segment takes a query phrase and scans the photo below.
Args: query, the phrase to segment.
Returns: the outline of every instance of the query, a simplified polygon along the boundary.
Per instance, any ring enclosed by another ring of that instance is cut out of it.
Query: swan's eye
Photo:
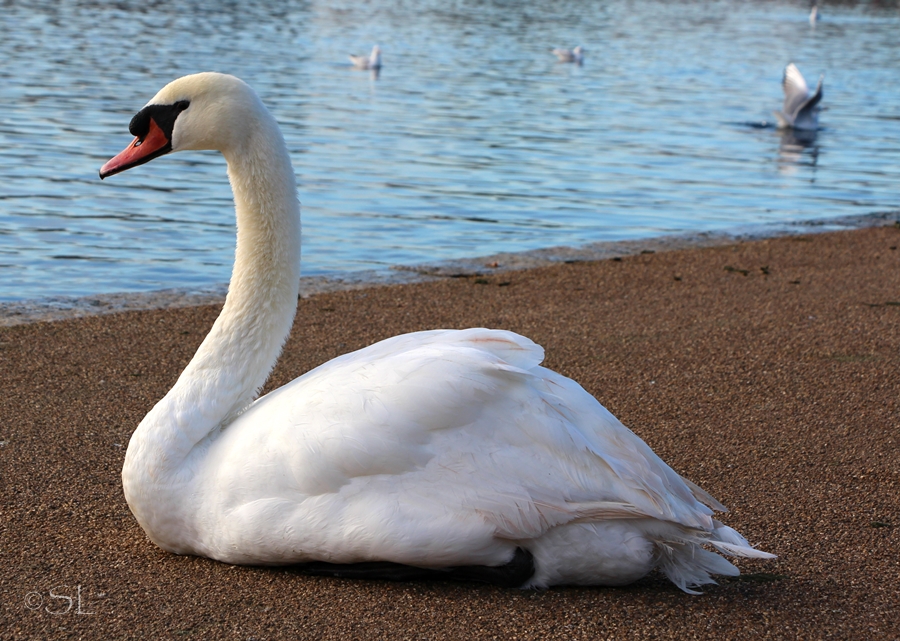
[[[179,112],[186,110],[190,106],[190,102],[186,100],[176,102],[173,106]]]

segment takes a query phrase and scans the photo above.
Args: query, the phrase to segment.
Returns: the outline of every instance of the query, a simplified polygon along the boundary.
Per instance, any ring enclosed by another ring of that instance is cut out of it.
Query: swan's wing
[[[393,474],[413,469],[430,455],[418,447],[431,441],[436,431],[455,429],[476,422],[488,399],[499,395],[496,373],[512,368],[534,368],[543,357],[543,350],[536,343],[510,332],[476,329],[459,331],[440,330],[399,335],[331,360],[256,401],[225,428],[215,447],[227,457],[249,445],[257,457],[277,456],[290,467],[298,467],[298,478],[306,479],[299,491],[306,494],[331,491],[358,475]],[[250,442],[278,444],[263,452]]]
[[[357,351],[342,355],[323,364],[287,385],[283,389],[299,385],[301,380],[327,381],[332,378],[336,367],[351,369],[373,366],[387,359],[395,359],[412,362],[412,354],[419,349],[430,348],[440,350],[446,347],[456,347],[473,348],[527,370],[540,364],[544,356],[543,348],[529,339],[510,331],[473,328],[464,330],[435,330],[415,332],[394,336]]]
[[[575,382],[543,367],[530,371],[529,392],[514,402],[523,409],[515,432],[527,435],[527,444],[520,453],[512,450],[505,456],[494,455],[491,460],[495,476],[518,476],[517,481],[532,497],[534,510],[506,533],[513,539],[529,531],[542,532],[548,525],[575,520],[602,520],[643,516],[679,523],[688,527],[710,528],[712,511],[700,503],[707,503],[705,492],[696,493],[640,439]],[[536,462],[525,469],[520,463],[529,457]]]
[[[785,95],[782,112],[792,120],[796,117],[797,112],[810,97],[810,91],[804,78],[794,63],[789,63],[785,69],[783,79],[783,90]]]
[[[560,523],[646,516],[711,530],[711,510],[697,502],[690,487],[637,437],[573,381],[538,366],[543,354],[538,345],[509,331],[479,330],[423,332],[396,337],[331,361],[260,400],[225,429],[210,457],[226,457],[210,467],[229,470],[220,482],[241,486],[236,504],[264,493],[332,506],[327,513],[358,531],[394,532],[406,542],[397,549],[415,549],[409,540],[428,523],[443,528],[480,528],[491,535],[512,539],[532,538]],[[234,470],[243,466],[250,477],[236,482]],[[429,529],[422,539],[434,540],[435,532]]]

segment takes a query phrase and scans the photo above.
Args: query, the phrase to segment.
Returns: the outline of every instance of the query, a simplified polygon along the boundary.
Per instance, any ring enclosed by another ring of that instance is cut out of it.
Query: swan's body
[[[562,583],[618,585],[634,581],[659,565],[682,590],[711,581],[710,574],[738,574],[725,559],[699,546],[708,543],[729,554],[766,558],[733,530],[712,519],[712,508],[725,509],[704,491],[680,477],[574,381],[539,366],[544,351],[528,339],[506,331],[484,329],[427,331],[398,336],[330,361],[254,402],[292,325],[298,291],[300,228],[294,176],[278,126],[248,85],[228,75],[200,74],[179,79],[163,89],[131,122],[136,141],[102,168],[101,176],[113,174],[172,150],[210,148],[224,153],[236,201],[238,240],[234,272],[222,314],[173,388],[142,421],[130,440],[122,475],[126,500],[147,535],[165,550],[243,564],[286,564],[319,561],[341,564],[384,561],[422,568],[501,567],[528,556],[533,564],[514,584],[539,587]]]
[[[379,46],[375,44],[369,56],[353,55],[348,55],[354,67],[364,70],[377,70],[381,68],[381,51]]]
[[[557,48],[550,51],[558,58],[559,62],[582,64],[584,57],[584,51],[583,47],[579,45],[570,50],[568,49]]]
[[[782,111],[775,111],[774,113],[778,121],[778,128],[792,128],[800,130],[816,130],[818,126],[819,104],[823,95],[823,76],[820,76],[815,92],[810,90],[804,78],[794,63],[790,63],[785,67],[782,85],[785,97]]]

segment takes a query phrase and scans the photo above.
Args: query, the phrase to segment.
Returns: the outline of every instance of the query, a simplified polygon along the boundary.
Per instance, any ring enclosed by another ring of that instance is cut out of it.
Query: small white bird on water
[[[815,92],[810,90],[804,78],[794,63],[790,63],[785,67],[782,85],[785,96],[782,111],[773,112],[777,119],[779,128],[793,128],[799,130],[816,130],[818,126],[818,119],[820,108],[820,102],[823,96],[823,83],[824,75],[820,76]]]
[[[308,572],[354,577],[471,579],[512,587],[545,587],[556,584],[623,585],[637,580],[657,566],[685,592],[712,581],[711,574],[738,575],[738,569],[716,553],[772,559],[712,516],[725,508],[704,490],[680,476],[574,381],[541,366],[543,348],[510,331],[482,329],[424,331],[396,336],[328,362],[261,398],[257,397],[292,327],[299,292],[300,214],[294,170],[277,123],[248,84],[232,76],[204,72],[172,81],[136,114],[128,127],[136,139],[99,170],[105,178],[174,151],[212,149],[225,155],[238,218],[235,263],[225,304],[213,327],[169,393],[146,415],[131,437],[122,471],[123,491],[132,512],[151,540],[168,552],[203,556],[234,564],[305,565]]]
[[[582,64],[585,52],[582,46],[580,45],[571,50],[567,49],[557,48],[551,50],[553,54],[555,54],[560,62]]]
[[[381,51],[379,46],[375,44],[369,56],[349,55],[349,57],[354,67],[364,70],[376,70],[381,68]]]

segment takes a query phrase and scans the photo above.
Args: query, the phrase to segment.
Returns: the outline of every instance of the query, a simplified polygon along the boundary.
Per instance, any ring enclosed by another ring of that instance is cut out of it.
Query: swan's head
[[[127,148],[103,165],[100,171],[101,179],[142,164],[173,151],[190,150],[216,150],[224,152],[241,144],[265,110],[255,92],[243,81],[230,75],[209,72],[186,76],[169,83],[132,118],[128,129],[135,138]]]

